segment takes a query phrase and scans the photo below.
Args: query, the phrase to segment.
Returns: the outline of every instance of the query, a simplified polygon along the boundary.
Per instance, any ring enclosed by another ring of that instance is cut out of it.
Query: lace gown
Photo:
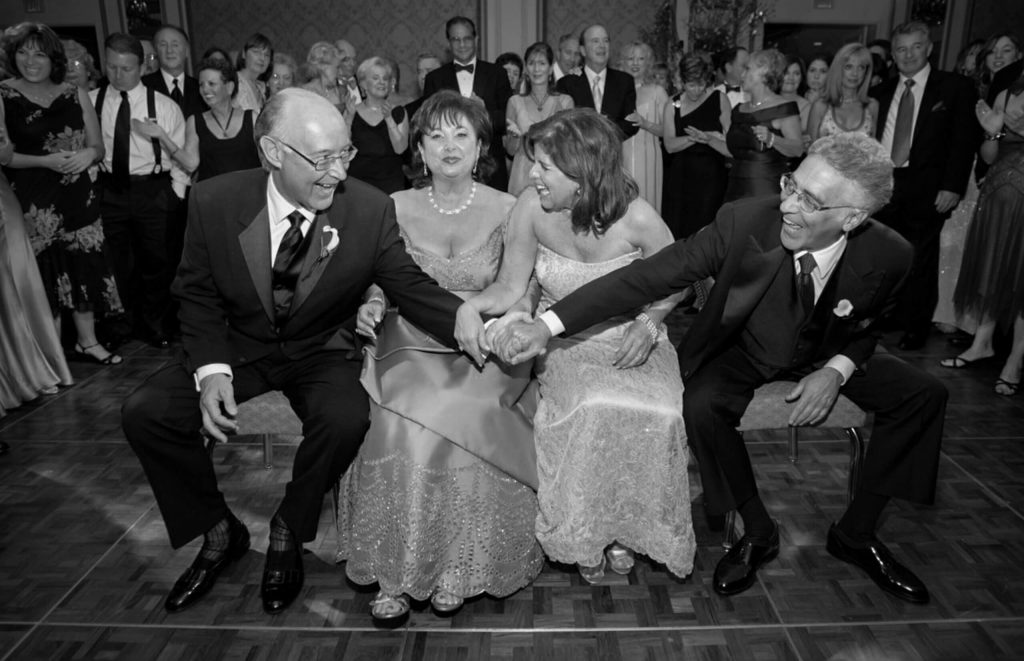
[[[5,170],[12,188],[20,201],[28,234],[53,314],[63,309],[95,312],[98,316],[124,311],[104,253],[105,237],[99,215],[99,192],[95,183],[96,169],[92,168],[76,175],[63,175],[48,168],[32,167]],[[77,151],[86,144],[84,121],[76,87],[68,84],[48,107],[38,105],[11,87],[0,84],[0,92],[7,115],[6,122],[11,139],[19,153],[38,156],[65,151]]]
[[[347,559],[346,574],[359,585],[379,582],[382,591],[425,599],[438,587],[465,598],[486,592],[501,598],[531,583],[543,567],[543,555],[533,535],[538,503],[532,487],[537,479],[531,420],[533,413],[529,363],[509,368],[490,360],[480,371],[465,356],[439,344],[391,311],[378,332],[377,347],[368,347],[362,382],[371,399],[370,428],[355,462],[341,480],[339,511],[339,562]],[[444,287],[466,298],[490,285],[498,271],[503,247],[503,227],[497,228],[484,244],[448,260],[418,248],[402,233],[412,259]]]
[[[692,525],[687,468],[688,456],[682,414],[682,386],[676,354],[662,326],[660,340],[643,366],[618,371],[610,362],[632,317],[610,319],[570,338],[552,337],[546,354],[535,366],[542,396],[534,419],[539,483],[537,536],[546,554],[555,561],[593,566],[600,562],[604,547],[616,541],[663,564],[678,577],[691,573],[696,545]],[[540,245],[534,270],[542,289],[541,308],[545,308],[582,285],[641,257],[640,250],[605,262],[587,263],[571,260]]]

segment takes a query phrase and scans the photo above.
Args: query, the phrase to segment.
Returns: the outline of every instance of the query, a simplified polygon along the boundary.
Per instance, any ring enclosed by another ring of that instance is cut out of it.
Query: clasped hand
[[[511,312],[493,322],[485,329],[479,313],[471,304],[466,303],[461,306],[457,313],[455,335],[459,348],[469,354],[477,364],[482,366],[489,354],[493,352],[504,362],[514,365],[521,363],[543,353],[551,332],[543,322],[532,322],[529,314],[525,312]]]

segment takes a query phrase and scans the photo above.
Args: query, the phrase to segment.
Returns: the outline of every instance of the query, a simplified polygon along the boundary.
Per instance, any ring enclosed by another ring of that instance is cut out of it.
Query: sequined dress
[[[619,371],[611,364],[631,317],[609,319],[569,338],[552,337],[546,355],[537,361],[536,370],[541,396],[534,421],[537,456],[539,513],[536,536],[551,560],[593,566],[600,562],[604,548],[615,540],[665,566],[680,578],[691,573],[696,545],[692,525],[687,467],[688,457],[682,413],[682,385],[676,353],[663,328],[654,350],[643,365]],[[578,262],[539,245],[534,271],[542,288],[541,309],[547,307],[584,284],[641,257],[640,250],[600,263]]]
[[[531,423],[530,363],[510,368],[490,360],[480,371],[465,356],[437,343],[391,310],[378,333],[377,345],[367,350],[362,381],[371,401],[370,427],[357,459],[340,481],[338,561],[347,560],[346,575],[359,585],[379,582],[381,591],[426,600],[438,587],[465,598],[486,592],[501,598],[531,583],[543,567],[543,555],[533,533],[538,508],[535,492],[528,484],[536,484],[536,464]],[[497,274],[503,248],[503,227],[497,228],[483,245],[448,259],[417,248],[403,232],[407,249],[415,261],[442,286],[466,298],[486,288]]]

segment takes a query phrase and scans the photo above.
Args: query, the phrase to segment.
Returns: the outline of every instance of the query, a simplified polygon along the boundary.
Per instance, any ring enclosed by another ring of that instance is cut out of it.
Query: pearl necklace
[[[468,199],[458,207],[450,210],[441,208],[434,198],[434,187],[430,186],[427,191],[432,208],[443,215],[458,215],[467,209],[474,199],[477,188],[477,182],[474,181],[472,185]]]

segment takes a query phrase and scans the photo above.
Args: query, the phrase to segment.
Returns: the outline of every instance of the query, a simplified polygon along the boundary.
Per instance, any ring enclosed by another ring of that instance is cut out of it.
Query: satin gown
[[[662,202],[662,189],[664,178],[660,137],[640,128],[637,133],[623,142],[623,164],[625,171],[635,179],[638,185],[640,196],[652,205],[660,215]],[[637,86],[636,112],[643,118],[661,127],[664,107],[668,100],[668,95],[662,87],[653,84]]]
[[[616,541],[664,565],[674,574],[683,578],[692,572],[696,544],[693,532],[687,466],[689,458],[682,415],[682,385],[676,353],[662,325],[659,340],[644,365],[619,371],[611,362],[632,317],[614,317],[571,337],[552,337],[545,355],[537,360],[536,371],[541,397],[534,420],[537,458],[539,514],[536,535],[549,559],[593,567],[601,561],[604,548]],[[642,257],[639,250],[604,262],[586,263],[570,259],[539,245],[534,271],[542,289],[540,308],[544,309],[584,284]]]
[[[573,108],[574,104],[572,98],[567,94],[549,94],[539,106],[534,98],[528,95],[514,95],[509,99],[506,115],[507,121],[515,124],[521,134],[525,134],[530,126],[560,111]],[[525,153],[520,143],[515,152],[510,172],[508,193],[517,196],[530,184],[529,173],[532,163]]]
[[[480,371],[465,356],[440,344],[390,310],[378,334],[377,346],[367,348],[362,379],[371,401],[370,428],[355,462],[342,478],[339,505],[339,561],[347,560],[346,575],[359,585],[378,582],[382,591],[394,595],[405,593],[421,601],[440,588],[465,599],[486,592],[497,597],[507,596],[531,582],[543,567],[543,555],[533,535],[538,503],[532,485],[536,485],[536,460],[531,423],[534,393],[530,387],[530,362],[510,368],[492,360]],[[504,227],[498,227],[483,245],[448,259],[417,248],[403,232],[408,251],[415,261],[442,286],[466,298],[486,288],[496,276],[502,255]]]
[[[779,178],[792,167],[790,158],[773,148],[768,150],[755,136],[752,128],[757,125],[770,126],[772,120],[799,115],[797,103],[790,101],[771,107],[745,112],[736,107],[732,111],[731,124],[726,136],[726,143],[734,159],[730,171],[724,201],[728,202],[741,199],[779,193]],[[769,128],[777,138],[782,136],[780,130]]]
[[[41,390],[58,385],[71,385],[73,381],[58,337],[46,294],[23,221],[21,208],[4,175],[0,171],[0,415],[38,397]]]

